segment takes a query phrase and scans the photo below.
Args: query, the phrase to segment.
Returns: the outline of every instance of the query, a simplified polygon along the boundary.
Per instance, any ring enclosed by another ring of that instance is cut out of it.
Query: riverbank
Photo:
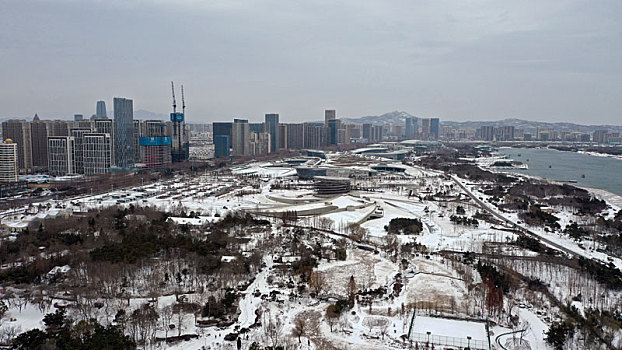
[[[541,178],[551,181],[571,184],[580,187],[603,190],[622,197],[622,182],[619,177],[622,172],[622,161],[610,157],[598,156],[575,152],[569,152],[546,148],[502,148],[498,151],[509,158],[523,162],[528,165],[528,169],[511,169],[506,171],[515,174],[522,174]]]
[[[613,207],[615,211],[622,210],[622,196],[616,194],[602,189],[588,187],[584,186],[580,186],[575,184],[566,182],[553,180],[537,176],[517,173],[512,172],[508,171],[498,171],[522,178],[527,180],[531,179],[541,181],[546,181],[550,183],[559,184],[566,184],[589,191],[591,193],[597,198],[602,199]]]
[[[599,157],[604,157],[622,160],[622,146],[572,146],[551,144],[545,148],[556,150],[558,151],[571,152]],[[518,148],[525,148],[523,147],[515,147]]]
[[[586,187],[576,186],[577,187],[584,189],[595,195],[598,198],[603,200],[612,206],[616,211],[622,209],[622,196],[620,196],[605,190]]]
[[[610,158],[620,160],[622,160],[622,155],[616,155],[605,153],[596,152],[577,150],[579,151],[575,151],[576,153],[588,155],[598,157]]]

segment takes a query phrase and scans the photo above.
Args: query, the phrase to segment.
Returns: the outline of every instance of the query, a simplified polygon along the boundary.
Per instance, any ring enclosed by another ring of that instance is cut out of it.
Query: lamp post
[[[466,347],[470,350],[470,342],[472,338],[471,336],[467,336],[468,346]]]
[[[429,331],[426,332],[427,336],[427,342],[429,345],[429,340],[431,332]]]

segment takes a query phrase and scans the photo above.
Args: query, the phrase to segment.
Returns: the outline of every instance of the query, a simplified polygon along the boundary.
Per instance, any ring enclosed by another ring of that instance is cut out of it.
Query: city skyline
[[[299,3],[160,1],[156,3],[76,1],[45,2],[33,1],[7,1],[0,16],[0,44],[4,49],[0,71],[9,83],[2,88],[0,118],[24,118],[36,114],[51,119],[82,113],[89,117],[95,101],[104,99],[111,106],[113,96],[130,96],[136,103],[135,109],[167,113],[170,109],[169,80],[185,81],[188,104],[188,122],[211,122],[236,117],[258,119],[270,110],[293,122],[320,118],[325,105],[338,110],[343,117],[357,117],[401,109],[425,118],[438,116],[443,120],[498,120],[506,118],[560,122],[618,124],[622,110],[620,79],[621,24],[615,19],[622,5],[617,2],[604,2],[596,6],[586,1],[521,4],[476,3],[453,5],[440,2],[412,2],[387,5],[377,2]],[[162,25],[173,18],[179,25]]]

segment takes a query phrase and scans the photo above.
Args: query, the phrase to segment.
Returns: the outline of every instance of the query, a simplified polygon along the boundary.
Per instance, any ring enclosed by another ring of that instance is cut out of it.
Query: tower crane
[[[173,113],[177,112],[176,111],[176,101],[175,97],[174,84],[172,80],[171,82],[172,94],[173,102],[172,107],[173,105]]]
[[[184,119],[185,117],[185,110],[186,104],[185,106],[184,92],[184,88],[182,83],[181,88],[182,105],[182,112],[184,115]]]

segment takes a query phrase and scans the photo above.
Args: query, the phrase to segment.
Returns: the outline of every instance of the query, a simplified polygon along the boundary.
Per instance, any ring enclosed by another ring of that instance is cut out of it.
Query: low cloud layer
[[[325,108],[335,108],[341,117],[378,114],[397,109],[421,116],[437,116],[449,120],[488,120],[512,117],[536,120],[619,124],[622,119],[621,85],[622,1],[532,1],[510,2],[488,1],[233,1],[229,0],[203,1],[8,1],[4,1],[0,13],[0,116],[25,117],[36,113],[45,118],[65,117],[76,113],[93,114],[97,99],[105,99],[110,105],[113,95],[134,98],[135,108],[167,113],[170,108],[170,80],[185,84],[189,120],[205,122],[243,117],[259,121],[264,113],[278,112],[284,121],[319,120]]]

